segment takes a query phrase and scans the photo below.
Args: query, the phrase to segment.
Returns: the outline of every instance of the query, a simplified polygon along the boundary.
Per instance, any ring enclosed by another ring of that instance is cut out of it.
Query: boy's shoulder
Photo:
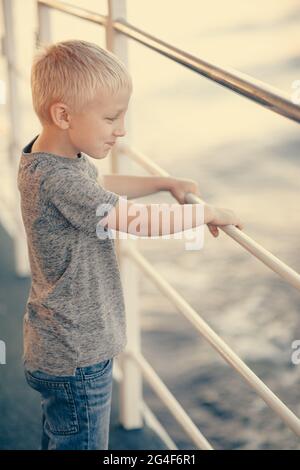
[[[40,178],[54,177],[58,177],[69,174],[69,175],[74,174],[96,178],[98,177],[98,169],[89,159],[85,154],[81,153],[81,157],[73,160],[66,157],[61,157],[50,154],[42,153],[25,155],[22,152],[19,168],[19,173],[28,171],[32,174],[37,173]]]

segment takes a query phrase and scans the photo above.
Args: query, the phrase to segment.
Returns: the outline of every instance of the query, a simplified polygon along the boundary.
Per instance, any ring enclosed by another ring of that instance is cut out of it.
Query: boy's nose
[[[124,127],[116,130],[115,130],[114,134],[116,135],[114,136],[121,137],[122,137],[126,135],[126,131]]]

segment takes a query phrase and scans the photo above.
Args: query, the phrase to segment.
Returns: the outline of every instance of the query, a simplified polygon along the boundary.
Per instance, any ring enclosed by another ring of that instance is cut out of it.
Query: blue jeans
[[[24,366],[25,378],[30,387],[39,392],[41,396],[42,414],[42,431],[41,450],[108,450],[112,387],[112,376],[113,358],[93,365],[76,369],[76,376],[58,376],[50,375],[40,371],[29,372],[26,368],[26,362]]]

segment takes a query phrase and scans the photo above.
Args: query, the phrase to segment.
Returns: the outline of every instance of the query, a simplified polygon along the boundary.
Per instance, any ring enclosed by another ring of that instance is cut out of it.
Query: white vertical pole
[[[138,286],[139,278],[138,267],[128,257],[120,256],[123,244],[137,244],[138,240],[128,239],[123,240],[116,240],[116,245],[118,249],[120,268],[125,300],[127,323],[127,350],[140,353],[141,349],[141,336],[139,312],[139,299]],[[142,374],[134,361],[127,357],[125,352],[119,358],[122,375],[122,379],[120,383],[120,421],[125,429],[134,429],[143,427],[142,412]],[[128,66],[128,54],[127,39],[113,30],[112,23],[114,19],[119,18],[126,19],[126,0],[108,0],[108,22],[106,28],[106,47],[120,58],[127,68]],[[111,168],[113,173],[130,173],[130,160],[123,156],[119,156],[112,150]],[[126,119],[126,135],[123,139],[125,144],[130,142],[130,112],[127,112]]]
[[[18,75],[17,44],[14,25],[15,26],[16,5],[14,1],[10,0],[2,0],[2,4],[5,34],[4,39],[4,52],[7,60],[8,92],[8,104],[10,124],[9,147],[9,156],[12,166],[15,183],[17,182],[18,163],[22,146],[20,140],[22,121],[21,123],[20,89],[20,82],[21,78]],[[25,230],[22,222],[20,206],[20,199],[16,183],[11,190],[16,190],[15,201],[15,214],[11,214],[14,221],[14,234],[13,238],[14,246],[15,269],[18,276],[28,276],[30,272]]]
[[[52,42],[51,25],[50,10],[47,6],[40,4],[37,3],[37,12],[38,22],[36,34],[36,46],[48,44]]]

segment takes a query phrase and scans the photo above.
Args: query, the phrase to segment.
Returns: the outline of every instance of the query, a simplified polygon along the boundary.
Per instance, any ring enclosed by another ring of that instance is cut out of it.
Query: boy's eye
[[[113,121],[117,118],[111,118],[107,117],[106,119],[110,121]]]

